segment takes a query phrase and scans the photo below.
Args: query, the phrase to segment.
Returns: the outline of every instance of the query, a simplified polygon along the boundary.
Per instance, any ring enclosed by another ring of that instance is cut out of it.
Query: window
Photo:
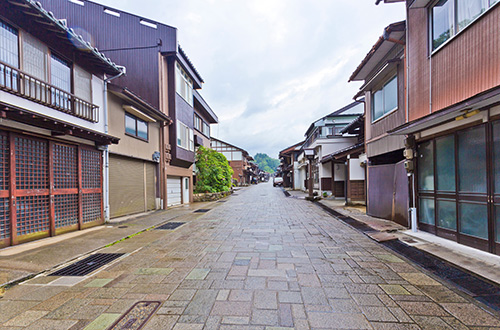
[[[18,31],[13,28],[0,20],[0,61],[11,66],[15,68],[19,68],[19,59],[18,36]],[[0,85],[5,86],[14,90],[18,90],[17,82],[18,72],[9,68],[0,63]]]
[[[74,92],[75,96],[84,100],[88,102],[92,102],[92,98],[91,81],[92,75],[80,67],[75,65],[73,71],[74,71],[73,75],[74,79]]]
[[[126,113],[125,114],[125,130],[126,134],[145,140],[148,140],[148,123],[130,114]]]
[[[373,117],[372,122],[391,112],[397,109],[398,105],[398,95],[397,80],[397,76],[395,76],[384,85],[381,89],[376,91],[373,93],[372,108]]]
[[[194,133],[192,129],[188,127],[183,123],[179,121],[177,121],[177,144],[178,146],[191,151],[194,151]]]
[[[203,134],[207,136],[208,137],[210,137],[210,126],[208,124],[204,123],[203,124]]]
[[[22,45],[23,49],[23,71],[32,76],[43,81],[47,81],[46,56],[48,53],[48,48],[41,42],[37,39],[26,33],[23,33],[23,41]]]
[[[193,107],[193,83],[192,81],[178,63],[176,63],[176,92],[189,104]]]
[[[19,67],[19,60],[18,37],[18,31],[13,28],[0,20],[0,36],[1,40],[0,47],[0,61],[17,68]]]
[[[431,8],[430,13],[430,20],[432,24],[431,28],[432,38],[432,50],[438,49],[441,45],[466,27],[489,8],[500,0],[438,0]]]

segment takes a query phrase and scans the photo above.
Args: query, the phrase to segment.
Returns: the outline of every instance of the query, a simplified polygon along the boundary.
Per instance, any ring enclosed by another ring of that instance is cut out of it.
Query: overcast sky
[[[360,87],[360,83],[346,83],[349,77],[381,35],[385,26],[404,19],[405,15],[404,3],[374,5],[376,0],[139,0],[95,0],[100,3],[176,27],[178,31],[178,40],[206,82],[200,92],[219,118],[219,125],[212,125],[212,135],[247,150],[252,156],[261,151],[276,159],[279,151],[302,140],[307,127],[315,120],[350,103]]]

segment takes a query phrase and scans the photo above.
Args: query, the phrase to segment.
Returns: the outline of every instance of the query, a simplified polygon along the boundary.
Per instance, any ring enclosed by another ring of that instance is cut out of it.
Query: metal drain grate
[[[140,301],[135,304],[110,327],[107,329],[114,330],[119,330],[124,329],[137,330],[142,329],[147,322],[159,308],[162,302],[156,301]]]
[[[155,229],[162,230],[172,230],[177,228],[186,223],[184,222],[168,222],[164,224],[155,228]]]
[[[223,200],[219,200],[219,201],[216,202],[218,203],[224,203],[227,201]]]
[[[49,274],[49,276],[84,276],[91,273],[99,268],[120,257],[124,255],[123,253],[97,253],[92,255],[91,255],[84,259],[76,262],[66,267]]]
[[[205,213],[211,210],[209,209],[199,209],[197,210],[196,210],[192,213]]]

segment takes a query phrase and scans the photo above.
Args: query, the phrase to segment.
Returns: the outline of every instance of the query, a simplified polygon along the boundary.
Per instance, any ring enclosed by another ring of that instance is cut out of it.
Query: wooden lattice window
[[[60,228],[74,225],[78,224],[78,194],[65,194],[63,195],[58,195],[54,196],[55,222],[55,227]]]
[[[16,175],[16,190],[48,189],[49,182],[48,169],[48,143],[45,141],[21,137],[15,137]]]
[[[53,150],[53,162],[54,184],[54,189],[69,189],[78,187],[78,177],[77,154],[77,148],[74,146],[58,144],[55,144]]]

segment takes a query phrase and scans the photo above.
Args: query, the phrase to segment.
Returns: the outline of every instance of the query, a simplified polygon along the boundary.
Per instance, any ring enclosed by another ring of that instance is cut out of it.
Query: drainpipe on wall
[[[104,196],[103,195],[104,208],[105,222],[108,222],[110,218],[109,193],[109,145],[107,145],[104,151],[104,156],[103,154],[104,162],[104,174],[103,176],[104,180],[103,184]],[[126,74],[126,67],[122,66],[117,66],[121,71],[118,75],[108,78],[104,80],[104,96],[103,100],[104,120],[104,128],[105,134],[108,134],[109,129],[108,120],[108,113],[107,94],[108,90],[107,86],[109,82]]]

